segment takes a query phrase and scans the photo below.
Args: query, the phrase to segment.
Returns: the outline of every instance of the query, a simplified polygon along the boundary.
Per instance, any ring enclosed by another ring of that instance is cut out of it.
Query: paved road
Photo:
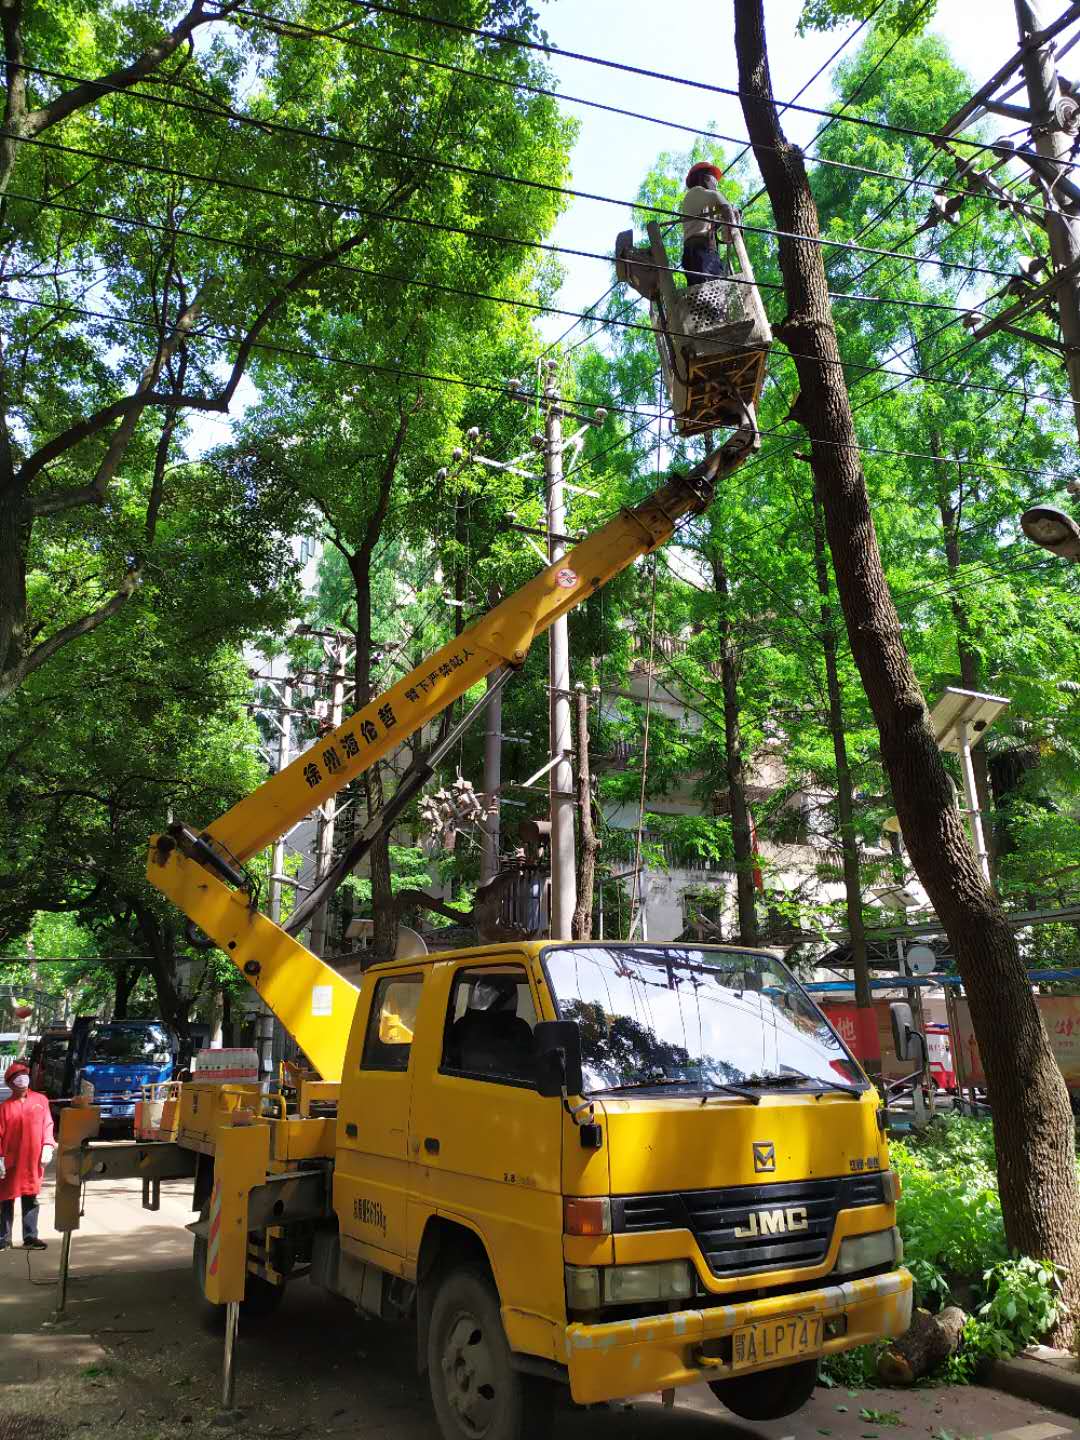
[[[59,1243],[49,1224],[42,1225],[50,1250],[32,1255],[17,1249],[0,1255],[0,1438],[53,1440],[45,1420],[61,1424],[55,1435],[100,1440],[122,1433],[131,1440],[161,1440],[226,1433],[210,1429],[218,1396],[221,1336],[204,1322],[191,1282],[186,1185],[163,1186],[160,1212],[142,1212],[137,1183],[118,1183],[88,1188],[87,1213],[73,1243],[68,1325],[44,1329],[54,1302]],[[243,1332],[238,1348],[237,1400],[244,1414],[231,1433],[285,1440],[313,1440],[322,1435],[384,1440],[438,1440],[425,1390],[415,1374],[413,1333],[360,1319],[351,1309],[299,1281],[271,1321]],[[978,1388],[945,1387],[911,1392],[823,1390],[798,1416],[760,1427],[736,1420],[703,1387],[681,1392],[674,1410],[664,1410],[654,1395],[627,1407],[570,1412],[559,1419],[560,1440],[794,1440],[820,1436],[838,1440],[937,1440],[993,1436],[997,1440],[1080,1440],[1080,1424],[1024,1401]],[[44,1214],[51,1215],[51,1195],[45,1196]]]

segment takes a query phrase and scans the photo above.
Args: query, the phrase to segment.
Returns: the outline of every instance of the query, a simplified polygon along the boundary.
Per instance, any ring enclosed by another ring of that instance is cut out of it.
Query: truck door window
[[[360,1069],[407,1071],[423,977],[414,975],[384,977],[377,982],[367,1028]]]
[[[505,1083],[533,1084],[534,1074],[532,1031],[537,1018],[526,971],[516,965],[493,969],[461,970],[455,978],[449,1003],[441,1069],[445,1072]]]

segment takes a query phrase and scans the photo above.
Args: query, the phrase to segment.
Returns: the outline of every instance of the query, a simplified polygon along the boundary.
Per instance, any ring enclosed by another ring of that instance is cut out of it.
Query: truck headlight
[[[79,1092],[80,1096],[93,1100],[95,1093],[94,1085],[89,1080],[83,1079],[80,1083]]]
[[[874,1268],[886,1264],[899,1264],[903,1258],[903,1244],[897,1226],[887,1230],[845,1238],[841,1243],[835,1270],[842,1274]]]
[[[565,1266],[567,1305],[570,1311],[594,1310],[603,1305],[637,1304],[689,1298],[694,1294],[694,1273],[687,1261],[670,1261],[653,1264],[595,1267]]]
[[[693,1293],[693,1281],[689,1264],[685,1261],[673,1261],[664,1263],[605,1267],[602,1272],[604,1304],[628,1304],[690,1297]]]

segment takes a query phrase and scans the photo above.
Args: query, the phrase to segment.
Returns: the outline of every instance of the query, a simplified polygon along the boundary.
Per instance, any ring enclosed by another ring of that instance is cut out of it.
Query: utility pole
[[[572,939],[572,925],[576,902],[576,879],[569,648],[566,616],[555,621],[549,629],[549,729],[550,755],[554,763],[549,771],[551,886],[550,938]],[[563,467],[562,407],[556,383],[557,360],[547,360],[544,390],[545,416],[545,467],[549,561],[554,564],[565,555],[566,513]]]
[[[275,761],[275,773],[279,773],[289,764],[291,747],[291,716],[292,692],[289,679],[285,678],[281,684],[281,715],[275,722],[278,733]],[[271,921],[280,925],[282,917],[281,900],[284,877],[285,846],[283,837],[279,837],[272,846],[269,886],[269,907]]]
[[[340,636],[335,636],[328,641],[324,641],[327,656],[331,664],[331,701],[328,722],[328,733],[338,730],[343,717],[343,707],[346,657],[346,640]],[[331,795],[320,808],[318,822],[317,855],[315,883],[328,873],[333,864],[336,805],[335,797]],[[325,953],[328,909],[328,902],[323,902],[312,916],[309,940],[311,951],[322,959]]]
[[[1080,221],[1075,198],[1070,199],[1058,182],[1069,178],[1072,138],[1061,123],[1067,120],[1075,134],[1076,102],[1062,93],[1052,40],[1032,45],[1031,38],[1040,35],[1044,27],[1036,0],[1015,0],[1024,75],[1027,87],[1036,153],[1049,163],[1039,171],[1046,196],[1045,221],[1053,265],[1061,277],[1056,289],[1060,325],[1065,346],[1065,360],[1074,407],[1074,418],[1080,431]]]
[[[596,835],[592,813],[592,795],[588,719],[588,698],[584,686],[579,682],[575,688],[578,770],[577,801],[581,826],[581,855],[577,905],[575,909],[572,939],[587,940],[592,938],[592,926],[596,857],[601,843]]]
[[[502,701],[501,686],[497,686],[487,706],[486,726],[484,740],[483,790],[486,798],[487,811],[480,828],[481,853],[480,864],[480,885],[486,884],[494,879],[499,869],[500,831],[500,809],[499,792],[501,785],[502,731]],[[493,687],[493,676],[488,676],[487,687],[490,692]]]

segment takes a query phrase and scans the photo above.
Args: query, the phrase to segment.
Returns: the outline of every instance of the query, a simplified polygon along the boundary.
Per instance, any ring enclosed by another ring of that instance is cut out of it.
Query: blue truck
[[[55,1113],[74,1097],[85,1094],[101,1109],[103,1128],[131,1133],[136,1103],[143,1085],[169,1080],[176,1074],[179,1043],[174,1032],[160,1020],[143,1019],[102,1021],[84,1015],[73,1022],[62,1063],[56,1063],[45,1073],[43,1087]]]

